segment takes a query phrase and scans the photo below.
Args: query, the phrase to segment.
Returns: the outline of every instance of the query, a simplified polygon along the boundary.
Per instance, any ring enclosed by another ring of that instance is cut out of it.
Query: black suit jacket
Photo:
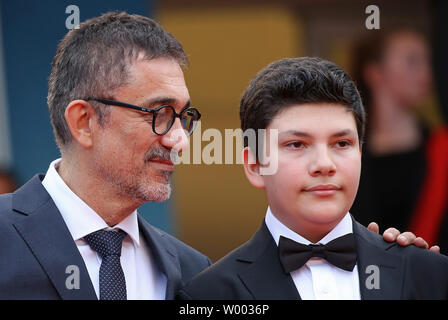
[[[412,246],[401,247],[394,243],[385,242],[380,235],[372,233],[354,220],[353,229],[357,243],[359,280],[361,299],[448,299],[448,257]],[[264,222],[262,226],[250,240],[223,258],[214,265],[198,275],[179,292],[177,299],[225,300],[232,299],[286,300],[301,299],[291,276],[283,271],[278,255],[278,248]],[[379,289],[367,289],[366,280],[370,283],[372,271],[366,269],[370,265],[379,266]]]
[[[96,295],[83,259],[60,213],[41,182],[43,175],[33,178],[14,193],[0,196],[0,299],[97,299]],[[167,276],[167,283],[166,299],[173,299],[178,289],[187,281],[211,264],[210,259],[166,233],[152,226],[139,216],[139,228],[153,253],[160,270]],[[66,285],[67,278],[74,272],[66,269],[71,265],[78,266],[80,278],[79,289],[68,289]]]

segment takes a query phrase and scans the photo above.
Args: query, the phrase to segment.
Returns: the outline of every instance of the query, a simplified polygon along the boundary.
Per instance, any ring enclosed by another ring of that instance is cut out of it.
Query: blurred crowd
[[[410,28],[389,29],[377,32],[358,42],[354,52],[353,76],[359,89],[368,115],[366,140],[363,149],[362,171],[359,191],[351,212],[363,223],[376,221],[382,226],[394,226],[401,230],[411,230],[432,244],[437,243],[446,252],[448,245],[448,130],[443,121],[428,123],[419,115],[433,92],[433,78],[430,46],[424,35]]]
[[[11,173],[9,171],[5,170],[0,170],[0,194],[10,193],[14,191],[17,187],[17,184],[15,179]]]

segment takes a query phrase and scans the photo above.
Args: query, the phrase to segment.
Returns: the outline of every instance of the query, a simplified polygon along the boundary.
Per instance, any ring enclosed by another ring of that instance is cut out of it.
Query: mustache
[[[146,162],[156,158],[164,159],[172,162],[175,163],[179,160],[179,156],[178,152],[174,149],[170,150],[164,147],[155,147],[150,150],[145,157],[144,161]]]

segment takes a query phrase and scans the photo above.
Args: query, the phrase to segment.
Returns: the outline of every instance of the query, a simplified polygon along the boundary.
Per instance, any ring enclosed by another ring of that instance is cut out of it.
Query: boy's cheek
[[[348,192],[348,196],[355,196],[357,192],[359,186],[360,178],[361,171],[356,168],[357,163],[353,163],[353,167],[348,167],[344,175],[345,185],[346,188]]]
[[[361,157],[359,153],[354,153],[353,155],[344,159],[342,159],[339,163],[339,170],[354,176],[359,175],[361,171]]]

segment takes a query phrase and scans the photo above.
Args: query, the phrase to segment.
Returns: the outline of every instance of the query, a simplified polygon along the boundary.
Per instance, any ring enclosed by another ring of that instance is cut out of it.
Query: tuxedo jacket
[[[96,294],[83,259],[60,213],[41,182],[43,175],[37,175],[14,193],[0,196],[0,299],[97,299]],[[178,289],[187,281],[212,263],[208,258],[170,235],[152,226],[139,216],[138,221],[140,231],[143,235],[160,269],[167,277],[166,299],[173,299]],[[68,266],[77,266],[79,271],[79,290],[74,285],[74,279],[67,279],[76,272]]]
[[[358,256],[357,264],[358,268],[361,299],[448,299],[448,257],[413,246],[403,247],[384,241],[381,236],[375,234],[353,220],[353,231],[355,236]],[[211,267],[199,274],[178,293],[177,299],[223,300],[236,299],[250,300],[254,299],[265,300],[284,300],[301,299],[290,273],[285,273],[279,259],[278,248],[264,221],[262,226],[250,240],[224,257]],[[373,286],[376,275],[379,275],[379,286]],[[379,272],[371,271],[371,265],[378,267]]]

